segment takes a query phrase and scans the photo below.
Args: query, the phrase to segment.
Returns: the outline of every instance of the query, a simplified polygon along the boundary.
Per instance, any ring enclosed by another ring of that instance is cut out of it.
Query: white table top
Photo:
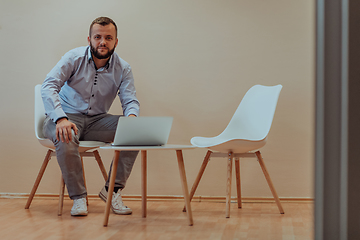
[[[182,145],[168,144],[160,146],[113,146],[110,144],[108,144],[100,147],[101,149],[120,150],[177,150],[190,149],[194,149],[198,147],[191,145]]]

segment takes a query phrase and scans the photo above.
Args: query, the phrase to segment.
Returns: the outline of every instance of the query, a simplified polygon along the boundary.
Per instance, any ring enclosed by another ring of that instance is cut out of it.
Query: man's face
[[[88,37],[88,42],[91,48],[91,51],[94,57],[98,59],[108,59],[113,53],[118,42],[118,40],[116,36],[116,30],[114,25],[110,24],[103,26],[99,24],[94,24],[91,29],[91,36]]]

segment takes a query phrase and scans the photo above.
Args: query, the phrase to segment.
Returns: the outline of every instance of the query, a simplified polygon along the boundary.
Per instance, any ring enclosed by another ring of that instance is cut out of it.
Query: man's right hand
[[[60,141],[68,143],[72,140],[72,128],[77,136],[78,133],[78,129],[75,124],[71,122],[67,119],[66,118],[62,118],[62,119],[57,120],[56,125],[56,136],[58,141]]]

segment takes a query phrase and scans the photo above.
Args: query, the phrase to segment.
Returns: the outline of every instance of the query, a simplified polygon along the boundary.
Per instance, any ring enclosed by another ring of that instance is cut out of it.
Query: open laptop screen
[[[120,117],[118,123],[113,144],[111,145],[118,146],[149,146],[166,145],[170,132],[173,120],[173,117]]]

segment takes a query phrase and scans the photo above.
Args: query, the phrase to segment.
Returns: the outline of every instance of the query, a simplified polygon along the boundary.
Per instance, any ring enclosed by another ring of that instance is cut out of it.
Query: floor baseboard
[[[183,197],[179,195],[180,196],[160,195],[148,195],[147,198],[148,201],[183,201]],[[223,196],[194,196],[192,200],[194,202],[225,202],[227,197]],[[248,203],[259,203],[274,202],[274,199],[270,197],[243,197],[241,202]],[[28,198],[30,194],[20,193],[0,193],[0,199],[15,199]],[[298,198],[287,197],[281,198],[280,196],[280,201],[285,202],[312,202],[315,200],[312,198]],[[55,199],[60,196],[57,194],[36,194],[34,198],[51,199]],[[122,195],[122,199],[126,200],[141,201],[141,195]],[[88,199],[101,199],[95,194],[88,195]],[[231,199],[232,203],[237,201],[237,197],[232,197]],[[65,195],[65,199],[68,199],[68,195]]]

